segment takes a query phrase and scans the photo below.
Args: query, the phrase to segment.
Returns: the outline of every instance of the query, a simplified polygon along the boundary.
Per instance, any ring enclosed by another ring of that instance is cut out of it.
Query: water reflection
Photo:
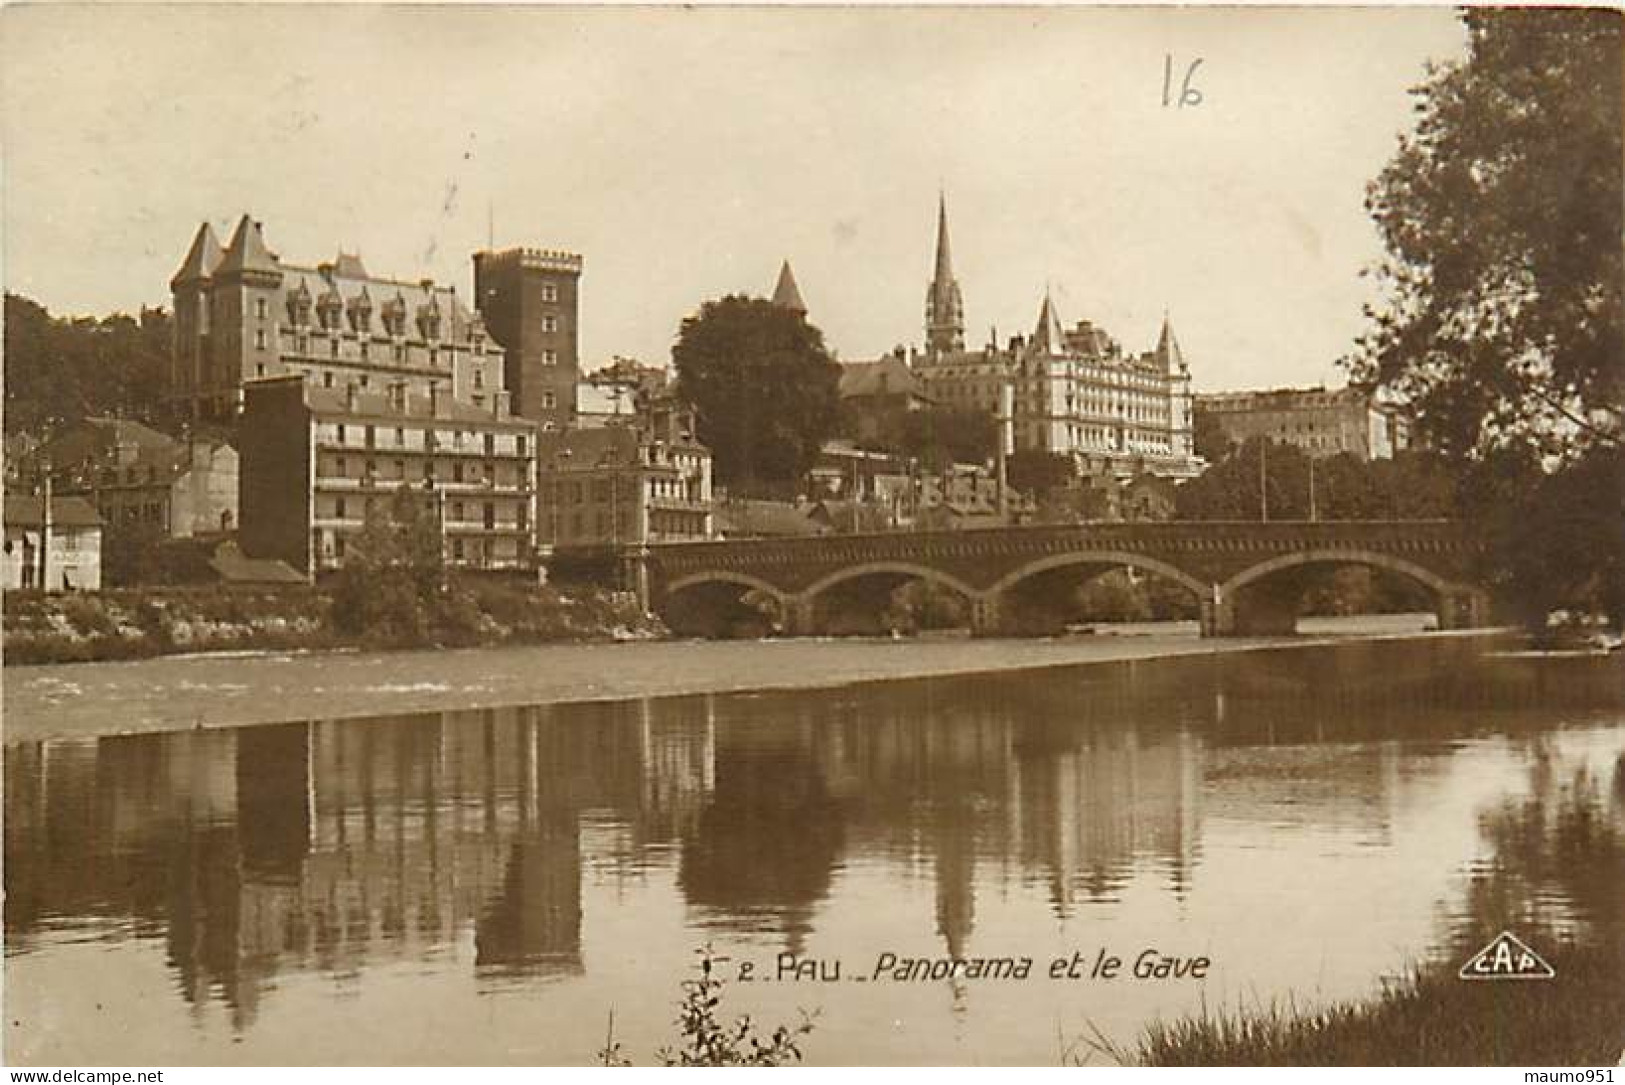
[[[384,964],[456,959],[459,943],[471,938],[474,979],[486,988],[583,976],[584,869],[632,879],[649,870],[671,869],[697,943],[706,931],[754,937],[802,953],[843,878],[865,870],[897,884],[927,878],[934,886],[934,938],[945,954],[967,954],[977,929],[979,898],[1034,892],[1056,920],[1119,906],[1133,891],[1184,901],[1204,879],[1204,843],[1214,831],[1245,833],[1267,848],[1274,834],[1309,826],[1380,848],[1390,837],[1396,807],[1422,795],[1461,743],[1484,732],[1524,737],[1538,761],[1539,736],[1555,728],[1550,674],[1515,663],[1478,661],[1468,645],[1342,647],[772,694],[449,713],[12,745],[5,758],[5,926],[8,955],[36,953],[64,936],[108,942],[161,939],[174,985],[187,1004],[223,1003],[235,1028],[248,1029],[284,972],[353,976]],[[1616,672],[1574,672],[1561,686],[1565,721],[1619,720]],[[1619,817],[1620,772],[1590,786],[1598,816]],[[1617,871],[1562,890],[1589,899],[1621,888]],[[1513,895],[1520,907],[1550,887],[1535,877]]]

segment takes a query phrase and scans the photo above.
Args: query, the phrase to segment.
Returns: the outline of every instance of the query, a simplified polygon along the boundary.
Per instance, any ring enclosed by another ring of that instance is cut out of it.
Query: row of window
[[[499,521],[496,502],[478,503],[479,513],[478,517],[469,515],[469,506],[460,500],[445,503],[444,522],[447,526],[466,526],[474,523],[488,530],[511,527],[524,532],[529,529],[529,508],[527,503],[519,503],[513,507],[515,517],[510,521]],[[358,507],[344,497],[340,496],[333,499],[332,519],[348,520]],[[377,507],[374,499],[369,497],[361,501],[358,514],[364,519],[371,516]]]
[[[460,451],[465,448],[465,434],[470,442],[477,436],[483,437],[483,454],[490,456],[498,455],[497,434],[489,432],[478,434],[474,431],[453,430],[449,431],[428,430],[420,431],[413,429],[414,433],[423,432],[422,446],[412,445],[430,451],[445,447]],[[363,446],[370,449],[380,446],[378,426],[371,424],[360,426]],[[340,422],[334,425],[334,439],[339,445],[347,444],[355,429],[351,424]],[[530,453],[527,434],[514,434],[513,455],[523,457]],[[393,427],[393,447],[407,448],[407,427]]]

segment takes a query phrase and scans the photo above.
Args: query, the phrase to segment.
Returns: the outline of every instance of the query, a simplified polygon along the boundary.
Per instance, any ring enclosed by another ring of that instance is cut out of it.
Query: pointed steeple
[[[1154,358],[1165,372],[1186,369],[1186,363],[1173,331],[1170,317],[1165,309],[1164,319],[1158,342],[1154,352]]]
[[[808,312],[789,263],[786,259],[782,265],[771,300],[773,305],[804,315]]]
[[[939,193],[939,211],[934,274],[928,289],[926,304],[926,346],[929,353],[946,353],[964,351],[964,318],[961,292],[953,273],[946,213],[945,195]]]
[[[222,259],[222,250],[210,224],[205,221],[199,228],[182,264],[170,281],[172,290],[183,284],[206,280],[212,275]]]
[[[276,257],[268,249],[263,238],[260,224],[245,214],[239,222],[217,270],[218,274],[249,273],[280,275],[281,269]]]
[[[1037,323],[1030,344],[1034,351],[1046,354],[1055,354],[1062,353],[1064,349],[1064,333],[1053,304],[1050,292],[1046,289]]]

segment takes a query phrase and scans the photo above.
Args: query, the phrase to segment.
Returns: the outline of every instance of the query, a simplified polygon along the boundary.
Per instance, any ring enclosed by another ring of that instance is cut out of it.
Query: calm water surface
[[[1369,995],[1385,976],[1439,951],[1493,899],[1510,921],[1567,931],[1616,922],[1625,886],[1525,878],[1511,894],[1481,890],[1506,865],[1498,820],[1562,801],[1618,826],[1625,821],[1625,706],[1619,661],[1485,657],[1483,640],[1433,640],[1342,645],[781,692],[466,711],[9,744],[4,751],[7,1058],[36,1064],[591,1062],[613,1008],[617,1040],[640,1063],[671,1041],[677,982],[707,941],[758,979],[729,986],[725,1006],[771,1023],[816,1008],[819,1023],[803,1047],[810,1062],[1054,1063],[1089,1026],[1128,1042],[1148,1020],[1212,1004],[1294,999],[1299,1005]],[[1212,960],[1205,981],[1050,979],[1052,960],[1107,952],[1130,961],[1144,950]],[[1031,958],[1029,978],[892,981],[872,977],[878,957]],[[841,970],[838,982],[771,980],[781,953]]]

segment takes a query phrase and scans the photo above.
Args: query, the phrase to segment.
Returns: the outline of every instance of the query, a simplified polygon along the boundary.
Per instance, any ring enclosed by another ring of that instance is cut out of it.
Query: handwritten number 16
[[[1177,99],[1172,97],[1173,87],[1173,56],[1165,54],[1164,78],[1162,100],[1163,107],[1175,105],[1179,108],[1200,105],[1204,99],[1202,93],[1191,85],[1196,69],[1203,63],[1203,59],[1199,57],[1194,60],[1185,71]]]

